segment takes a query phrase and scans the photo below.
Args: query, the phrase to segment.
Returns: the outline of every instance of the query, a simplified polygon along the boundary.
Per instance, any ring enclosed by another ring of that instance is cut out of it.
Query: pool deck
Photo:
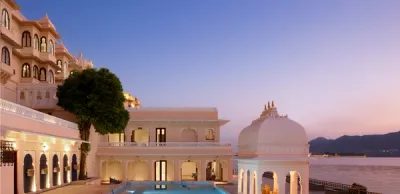
[[[70,185],[45,192],[43,193],[46,194],[104,194],[108,193],[113,189],[119,186],[120,185],[99,185],[93,184],[91,185]]]

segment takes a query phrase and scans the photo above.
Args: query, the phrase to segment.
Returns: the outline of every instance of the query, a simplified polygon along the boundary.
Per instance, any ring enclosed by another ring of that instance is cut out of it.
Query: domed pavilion
[[[285,194],[288,188],[291,194],[309,194],[309,160],[308,156],[309,152],[309,146],[305,130],[301,125],[285,116],[279,115],[273,101],[271,105],[268,101],[268,106],[265,104],[263,113],[247,127],[242,130],[239,136],[238,143],[238,168],[239,172],[238,177],[238,193],[245,194],[258,194],[271,193]],[[291,178],[286,189],[286,181],[288,175]],[[271,180],[270,184],[267,180]]]

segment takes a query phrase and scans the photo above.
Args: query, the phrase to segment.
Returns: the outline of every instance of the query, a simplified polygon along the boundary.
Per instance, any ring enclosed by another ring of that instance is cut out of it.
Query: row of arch
[[[268,194],[272,193],[277,194],[302,194],[302,187],[300,175],[297,171],[292,171],[286,174],[285,181],[284,185],[278,185],[283,183],[278,183],[278,175],[276,172],[268,171],[261,174],[257,174],[260,172],[254,171],[249,170],[245,171],[243,169],[239,171],[238,184],[238,194]],[[257,191],[257,184],[261,183],[260,187],[260,191]],[[262,180],[256,180],[260,178]],[[284,189],[281,192],[280,189]]]
[[[51,186],[57,186],[63,183],[67,183],[71,181],[75,181],[78,180],[78,174],[76,166],[78,162],[76,154],[72,154],[71,166],[67,165],[69,164],[68,160],[68,156],[65,154],[62,159],[64,163],[61,170],[58,155],[53,155],[52,160],[52,165],[49,171],[49,169],[47,156],[45,154],[41,154],[39,162],[39,179],[40,183],[39,184],[39,188],[42,189],[49,188],[51,184]],[[35,183],[35,178],[36,174],[34,170],[34,165],[33,158],[31,154],[26,154],[24,158],[23,175],[24,193],[26,193],[34,191]],[[52,180],[48,180],[50,177],[50,172],[52,175]],[[69,177],[69,171],[71,171],[70,180]],[[60,174],[62,170],[62,181]]]
[[[148,143],[150,140],[150,133],[148,129],[140,128],[136,129],[134,129],[131,134],[130,139],[131,142],[142,143]],[[191,128],[186,128],[181,131],[181,135],[182,139],[186,142],[198,142],[198,136],[197,131]],[[123,134],[109,134],[108,137],[108,142],[124,142],[125,140],[125,134],[121,133]],[[206,132],[205,139],[208,140],[215,140],[215,133],[213,129],[208,129]]]
[[[22,68],[21,77],[26,78],[32,77],[39,80],[40,81],[47,81],[47,77],[50,83],[54,83],[55,82],[54,75],[53,71],[51,70],[48,71],[48,75],[46,75],[46,69],[42,67],[39,71],[39,69],[37,65],[34,65],[32,70],[31,72],[31,68],[30,64],[26,63],[25,62],[22,66]],[[33,75],[30,73],[33,72]]]
[[[126,172],[125,171],[127,180],[136,181],[151,181],[151,176],[149,169],[153,167],[154,177],[154,181],[171,181],[175,180],[184,181],[197,181],[200,173],[200,165],[193,161],[188,160],[183,162],[180,166],[179,173],[179,177],[175,177],[175,170],[174,163],[179,161],[160,160],[154,161],[152,165],[149,162],[141,160],[137,160],[128,162]],[[119,180],[124,180],[124,170],[122,162],[118,160],[110,160],[102,162],[101,176],[103,180],[107,180],[111,178]],[[223,175],[228,170],[224,167],[223,162],[217,161],[211,161],[206,163],[206,169],[204,176],[207,181],[227,181],[227,177]]]
[[[32,76],[37,79],[41,81],[46,81],[46,69],[41,67],[39,71],[39,68],[35,65],[34,64],[32,71]],[[10,53],[9,49],[5,46],[2,48],[1,55],[1,62],[5,63],[5,64],[9,65],[11,64]],[[24,63],[22,67],[21,73],[21,77],[31,77],[31,71],[30,64],[26,63]],[[66,72],[67,70],[67,63],[68,62],[64,61],[64,67],[61,60],[57,60],[57,66],[62,70],[57,70],[56,74],[57,73]],[[48,73],[49,79],[50,83],[54,83],[54,74],[50,69]],[[73,70],[69,73],[72,74]]]
[[[33,41],[34,49],[39,51],[42,52],[48,52],[52,54],[53,55],[55,55],[55,45],[52,40],[49,40],[49,42],[47,45],[47,38],[43,36],[39,39],[39,35],[35,34],[34,35]],[[29,31],[25,31],[22,33],[21,42],[22,47],[31,47],[32,45],[32,39],[31,34]]]

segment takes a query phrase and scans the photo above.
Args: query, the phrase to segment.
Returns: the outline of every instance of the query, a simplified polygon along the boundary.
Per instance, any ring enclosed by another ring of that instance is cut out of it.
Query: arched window
[[[31,73],[30,66],[28,63],[24,63],[22,67],[22,71],[21,76],[24,78],[31,77]]]
[[[41,37],[40,42],[40,52],[47,52],[47,42],[46,37]]]
[[[22,46],[25,47],[31,47],[31,35],[29,31],[24,31],[22,35]]]
[[[39,39],[37,34],[35,34],[34,37],[34,49],[40,51],[39,46]]]
[[[52,40],[50,40],[49,43],[48,52],[52,54],[53,56],[54,54],[54,45]]]
[[[2,12],[2,16],[1,25],[5,27],[10,30],[10,17],[7,10],[5,9],[3,9]]]
[[[49,72],[48,76],[49,74],[49,83],[54,83],[54,75],[52,70],[49,70],[48,74]]]
[[[33,78],[39,79],[39,69],[37,65],[34,65],[33,68]]]
[[[61,60],[57,60],[57,67],[60,69],[56,71],[57,75],[59,73],[61,73],[62,69],[61,71],[62,67],[62,61]]]
[[[1,62],[6,63],[4,64],[10,65],[10,53],[7,47],[4,46],[2,49],[1,56]]]
[[[39,80],[42,81],[46,81],[46,69],[44,68],[40,68],[39,75]]]
[[[63,71],[64,75],[67,71],[67,63],[68,62],[64,61]]]

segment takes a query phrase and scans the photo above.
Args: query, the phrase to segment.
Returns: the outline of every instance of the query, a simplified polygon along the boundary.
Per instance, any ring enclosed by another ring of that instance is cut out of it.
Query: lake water
[[[351,184],[355,182],[364,185],[368,188],[368,191],[379,192],[385,194],[400,194],[400,158],[375,158],[341,157],[322,158],[310,157],[310,177],[313,178],[347,184]]]

